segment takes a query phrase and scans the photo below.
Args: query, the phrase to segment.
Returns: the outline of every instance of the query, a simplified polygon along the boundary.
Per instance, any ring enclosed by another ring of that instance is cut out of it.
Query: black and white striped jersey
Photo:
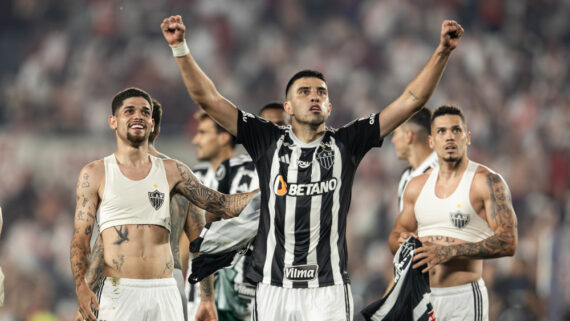
[[[378,113],[356,120],[339,129],[327,128],[323,136],[308,145],[296,138],[290,126],[280,127],[258,117],[240,110],[238,116],[238,138],[253,159],[258,173],[261,192],[261,216],[252,259],[247,275],[256,282],[291,288],[321,287],[349,282],[347,268],[346,223],[355,172],[360,161],[371,148],[381,146]]]
[[[221,163],[215,172],[211,167],[210,163],[201,163],[195,166],[192,170],[199,180],[206,186],[223,193],[230,194],[248,192],[258,188],[257,174],[251,158],[246,155],[240,155],[226,160]]]
[[[206,186],[223,193],[230,194],[248,192],[257,189],[259,186],[257,174],[254,163],[249,155],[239,155],[226,160],[221,163],[215,171],[212,168],[210,163],[201,163],[192,168],[192,170],[198,179]],[[249,257],[241,257],[234,266],[227,269],[232,269],[231,275],[235,276],[233,279],[233,289],[228,289],[235,292],[225,297],[230,300],[238,300],[238,295],[242,296],[242,292],[247,293],[254,287],[246,282],[245,269],[249,264]],[[186,282],[187,294],[191,291],[191,285]],[[188,294],[194,299],[199,299],[193,294]],[[222,299],[216,300],[220,305]],[[249,296],[253,299],[253,294]],[[226,304],[227,307],[232,304]]]
[[[398,186],[398,205],[400,213],[403,209],[403,199],[404,191],[411,179],[422,174],[426,172],[430,169],[438,166],[438,159],[437,155],[434,150],[414,171],[412,166],[407,167],[401,174],[400,179]]]

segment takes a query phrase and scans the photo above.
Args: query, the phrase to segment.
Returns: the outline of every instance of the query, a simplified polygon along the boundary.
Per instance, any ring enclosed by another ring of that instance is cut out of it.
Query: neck
[[[419,145],[417,145],[410,148],[410,154],[408,158],[408,160],[414,170],[418,168],[430,155],[433,151],[427,145],[423,144]]]
[[[439,169],[439,176],[446,178],[452,178],[457,176],[462,175],[466,168],[469,161],[465,154],[464,156],[459,159],[459,160],[452,162],[445,161],[440,158],[438,159]]]
[[[305,143],[310,143],[318,139],[324,134],[325,130],[325,123],[318,125],[305,124],[294,121],[292,123],[292,130],[296,137],[301,141]]]
[[[144,146],[135,147],[127,145],[122,148],[119,146],[115,153],[115,156],[119,162],[119,163],[129,165],[134,165],[136,166],[145,163],[149,161],[148,155],[149,155],[148,147],[145,143]]]
[[[160,153],[154,146],[152,143],[149,143],[148,149],[148,153],[153,156],[161,158],[169,158],[164,154]]]
[[[219,153],[213,158],[209,161],[213,170],[217,170],[220,164],[224,161],[233,157],[234,157],[234,150],[229,147],[221,149]]]

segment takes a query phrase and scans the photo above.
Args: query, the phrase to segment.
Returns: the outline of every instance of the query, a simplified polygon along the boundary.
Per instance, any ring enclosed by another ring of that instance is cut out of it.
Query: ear
[[[217,138],[220,145],[225,145],[230,144],[232,138],[230,134],[226,132],[222,132]]]
[[[411,130],[406,130],[405,134],[406,142],[408,145],[412,143],[414,135],[413,131]]]
[[[433,136],[431,135],[428,136],[429,144],[429,146],[433,151],[434,147]]]
[[[330,114],[332,111],[332,103],[329,102],[328,107],[328,113]]]
[[[284,106],[284,110],[291,116],[293,115],[293,112],[291,104],[289,100],[286,100],[283,105]]]
[[[108,122],[111,129],[116,130],[117,128],[117,123],[116,116],[112,115],[111,114],[108,118]]]
[[[470,146],[471,144],[471,132],[469,131],[468,130],[466,134],[467,146]]]

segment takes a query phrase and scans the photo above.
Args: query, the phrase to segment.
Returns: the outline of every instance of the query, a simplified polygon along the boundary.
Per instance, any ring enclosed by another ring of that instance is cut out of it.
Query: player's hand
[[[452,50],[456,48],[465,30],[456,21],[452,20],[445,20],[442,25],[441,32],[440,44],[448,50]]]
[[[184,42],[185,38],[185,31],[186,27],[183,23],[181,16],[177,15],[178,16],[171,16],[168,18],[164,19],[161,25],[161,29],[164,37],[168,43],[172,47],[176,47]]]
[[[198,308],[196,314],[195,320],[198,321],[217,321],[218,319],[217,311],[216,309],[214,300],[201,300]]]
[[[97,321],[92,309],[99,310],[99,305],[97,301],[97,298],[94,292],[90,290],[85,282],[82,282],[77,290],[78,304],[78,308],[83,320],[92,321]]]
[[[74,321],[82,321],[84,320],[83,317],[79,311],[80,310],[78,310],[74,318]]]
[[[398,239],[398,244],[400,245],[404,243],[409,237],[413,237],[417,239],[418,239],[418,237],[415,233],[407,232],[401,232]]]
[[[442,245],[438,245],[430,242],[424,242],[422,246],[415,250],[413,259],[414,265],[412,266],[415,270],[425,264],[428,266],[422,270],[422,273],[425,273],[429,271],[438,264],[448,262],[453,256],[453,250],[451,246]]]

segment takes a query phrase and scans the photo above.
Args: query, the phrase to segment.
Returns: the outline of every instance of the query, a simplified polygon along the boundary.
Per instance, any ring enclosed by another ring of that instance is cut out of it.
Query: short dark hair
[[[156,99],[152,98],[152,118],[154,121],[154,129],[149,135],[149,143],[153,143],[160,131],[160,127],[162,115],[162,107],[160,103]]]
[[[132,97],[141,97],[148,101],[148,102],[152,109],[152,98],[148,93],[141,89],[135,87],[131,87],[123,90],[119,92],[113,97],[112,104],[112,115],[116,115],[116,111],[120,108],[125,100]]]
[[[212,117],[204,111],[203,110],[199,110],[194,114],[194,118],[199,121],[201,121],[205,119],[210,119],[214,123],[216,130],[217,134],[223,133],[227,133],[230,137],[231,138],[230,143],[232,148],[234,148],[237,143],[237,138],[234,136],[228,131],[223,127],[218,124]]]
[[[263,106],[260,110],[258,114],[259,115],[260,115],[266,110],[273,109],[277,109],[283,111],[284,111],[284,107],[282,102],[278,102],[274,101],[276,102],[271,102]]]
[[[431,132],[431,112],[428,108],[424,107],[423,107],[418,111],[406,122],[416,124],[423,130],[421,131],[425,131],[426,136],[430,134]]]
[[[298,72],[294,75],[292,77],[288,82],[285,91],[285,97],[287,97],[290,88],[296,80],[300,79],[301,78],[316,78],[320,79],[326,83],[326,81],[324,75],[320,72],[312,70],[303,70]]]
[[[453,105],[444,105],[437,107],[433,114],[431,118],[431,124],[433,124],[435,118],[445,115],[456,115],[460,117],[464,125],[465,123],[465,118],[463,113],[460,107]]]

